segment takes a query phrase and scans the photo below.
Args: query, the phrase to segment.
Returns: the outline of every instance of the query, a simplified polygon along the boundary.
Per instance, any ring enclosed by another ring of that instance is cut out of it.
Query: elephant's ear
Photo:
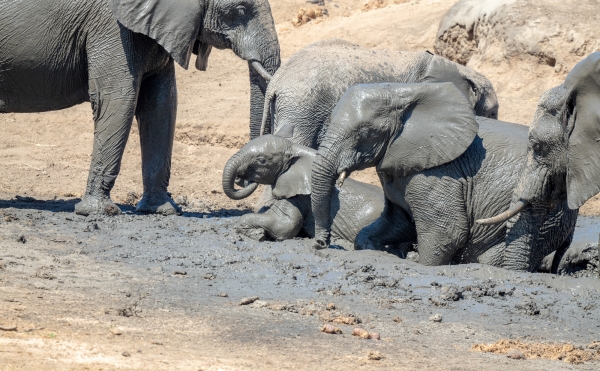
[[[477,92],[468,79],[459,69],[459,65],[445,58],[434,55],[428,65],[421,82],[432,83],[451,82],[460,90],[473,106],[475,105],[478,99]]]
[[[572,89],[563,109],[567,123],[567,130],[572,130],[568,142],[567,197],[569,208],[576,209],[580,207],[589,199],[600,192],[600,52],[596,52],[587,57],[576,65],[566,78],[563,86],[568,89]]]
[[[297,195],[310,195],[311,191],[311,171],[314,158],[313,156],[300,156],[292,159],[292,165],[282,174],[278,177],[276,183],[272,185],[272,193],[275,198],[280,199],[293,197]]]
[[[395,176],[404,176],[416,173],[451,161],[457,158],[470,146],[478,131],[478,124],[471,106],[462,93],[451,83],[440,83],[432,84],[422,83],[420,84],[404,84],[394,89],[395,97],[402,101],[408,100],[400,120],[403,127],[397,136],[390,144],[377,170]]]
[[[187,70],[194,42],[198,36],[202,19],[202,13],[201,2],[197,0],[108,0],[114,15],[121,24],[132,31],[146,35],[158,42],[172,57],[179,64]]]

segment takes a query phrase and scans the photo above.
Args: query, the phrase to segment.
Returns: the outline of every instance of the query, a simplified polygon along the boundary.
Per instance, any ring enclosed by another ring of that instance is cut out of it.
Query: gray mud
[[[600,281],[596,279],[510,272],[497,268],[475,264],[429,268],[382,251],[347,251],[338,246],[318,253],[310,249],[311,241],[306,239],[259,243],[236,233],[234,223],[244,211],[224,210],[207,213],[186,212],[181,216],[136,215],[130,207],[123,215],[112,217],[83,217],[72,214],[74,201],[39,201],[31,199],[0,202],[0,288],[11,289],[23,288],[34,294],[79,292],[81,304],[96,300],[102,311],[101,317],[111,321],[146,321],[154,316],[185,316],[203,322],[218,334],[218,340],[233,344],[269,346],[289,353],[311,344],[329,354],[323,360],[318,353],[293,361],[336,368],[328,364],[332,354],[361,354],[373,348],[386,355],[385,364],[397,367],[407,365],[448,369],[503,369],[510,361],[504,355],[470,352],[472,344],[493,342],[505,338],[536,342],[569,342],[583,347],[600,339]],[[519,369],[545,370],[552,369],[598,370],[597,361],[576,366],[553,360],[527,360]],[[350,335],[356,325],[380,333],[383,341],[361,340]],[[344,335],[327,335],[319,332],[320,324],[331,321],[343,331]],[[597,228],[598,220],[585,218],[575,241],[582,242],[589,228]],[[259,300],[244,306],[237,305],[241,299],[258,295]],[[442,323],[429,321],[433,314],[442,314]],[[177,341],[197,341],[185,336]],[[588,236],[598,239],[597,230]],[[461,361],[465,356],[470,359],[468,364]],[[25,318],[36,319],[35,313]],[[68,308],[61,315],[69,316]]]

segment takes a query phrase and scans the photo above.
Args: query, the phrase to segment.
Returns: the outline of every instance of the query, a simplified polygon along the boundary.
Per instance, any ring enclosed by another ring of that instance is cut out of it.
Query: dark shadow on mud
[[[212,210],[208,212],[204,212],[184,211],[182,215],[183,217],[194,218],[222,218],[237,217],[254,212],[249,209],[225,209],[221,208],[221,209]]]

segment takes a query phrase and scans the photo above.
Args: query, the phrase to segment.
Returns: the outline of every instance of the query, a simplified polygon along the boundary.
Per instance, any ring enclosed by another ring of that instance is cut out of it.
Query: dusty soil
[[[230,52],[214,50],[206,72],[178,69],[179,107],[170,191],[187,212],[182,216],[166,218],[131,214],[141,190],[140,148],[134,124],[113,196],[128,214],[113,218],[86,218],[73,215],[73,206],[84,191],[92,146],[93,124],[89,104],[51,113],[0,115],[3,139],[0,143],[0,214],[0,352],[0,370],[163,369],[167,370],[346,369],[506,369],[518,361],[518,369],[598,369],[597,361],[575,366],[561,361],[544,359],[514,360],[498,354],[473,352],[472,345],[508,339],[529,343],[566,343],[585,348],[600,337],[598,279],[557,277],[543,274],[516,274],[478,265],[428,268],[383,252],[356,252],[333,249],[315,256],[306,240],[256,244],[236,234],[231,224],[254,204],[255,198],[232,202],[221,193],[221,170],[228,158],[248,140],[249,99],[246,64]],[[300,8],[317,7],[302,0],[272,1],[284,61],[306,44],[333,37],[343,38],[365,47],[398,50],[433,50],[440,18],[456,1],[374,1],[364,8],[365,0],[324,1],[328,14],[295,28],[291,21]],[[493,81],[501,101],[500,119],[528,124],[540,93],[560,83],[575,61],[556,72],[552,66],[524,61],[510,68],[483,62],[476,67]],[[382,340],[365,340],[350,335],[354,326],[381,333]],[[320,333],[321,324],[336,320],[342,335]],[[600,216],[599,199],[584,205],[583,212]],[[376,178],[368,171],[356,175],[357,179],[376,183]],[[257,295],[260,300],[240,307],[240,299]],[[585,231],[597,241],[598,223]],[[434,313],[443,315],[442,323],[428,320]],[[360,318],[361,324],[350,325],[352,318]]]

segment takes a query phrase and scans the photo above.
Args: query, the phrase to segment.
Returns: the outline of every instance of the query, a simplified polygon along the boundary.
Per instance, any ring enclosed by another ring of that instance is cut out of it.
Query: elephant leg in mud
[[[160,213],[165,215],[181,213],[180,207],[174,203],[167,193],[170,174],[172,148],[175,127],[177,99],[176,84],[173,61],[172,60],[163,72],[148,79],[143,82],[138,106],[136,111],[136,115],[139,125],[140,140],[142,153],[142,173],[144,194],[137,206],[137,211],[144,213]]]
[[[302,210],[303,204],[292,197],[291,199],[283,199],[275,201],[265,212],[246,214],[241,217],[237,227],[238,232],[243,234],[251,238],[261,241],[265,240],[267,236],[279,241],[293,238],[299,233],[303,226],[304,220],[304,216]],[[308,203],[304,201],[304,205]]]
[[[372,223],[361,230],[356,237],[354,245],[356,250],[384,250],[386,246],[417,242],[417,235],[416,230],[413,224],[409,222],[410,218],[399,206],[393,204],[386,197],[383,211],[380,217]]]

